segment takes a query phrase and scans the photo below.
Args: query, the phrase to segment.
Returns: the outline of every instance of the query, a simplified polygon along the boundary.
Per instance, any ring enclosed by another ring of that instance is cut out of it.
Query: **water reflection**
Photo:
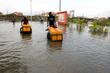
[[[42,24],[44,24],[44,21],[42,20],[39,22]]]
[[[15,28],[15,23],[11,24],[13,25],[13,28]]]
[[[69,32],[72,33],[73,33],[74,30],[73,30],[75,26],[73,25],[75,24],[69,24],[68,29],[69,27]]]
[[[83,25],[77,24],[76,27],[77,27],[77,31],[80,33],[84,31],[85,26]]]
[[[58,28],[62,30],[64,32],[66,32],[67,26],[65,25],[58,25]]]
[[[108,32],[100,32],[90,31],[91,35],[94,36],[98,36],[107,37],[108,36]]]
[[[94,28],[90,28],[89,33],[90,31],[91,35],[95,36],[99,36],[106,37],[108,36],[108,29],[106,28],[107,29],[102,28],[98,29]]]
[[[24,40],[31,40],[32,38],[32,34],[20,34],[21,38]]]
[[[72,33],[73,33],[74,30],[78,32],[79,34],[83,32],[84,32],[85,28],[85,25],[77,24],[69,24],[68,27],[69,32]]]
[[[47,46],[49,47],[48,50],[52,52],[56,51],[57,50],[61,50],[62,48],[62,41],[52,42],[54,41],[47,41]]]

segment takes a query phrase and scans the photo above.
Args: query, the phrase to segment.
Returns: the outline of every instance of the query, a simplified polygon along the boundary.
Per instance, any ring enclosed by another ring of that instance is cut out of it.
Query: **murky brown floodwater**
[[[32,22],[32,28],[33,30],[32,35],[20,35],[19,31],[20,25],[20,23],[17,23],[14,25],[11,24],[13,23],[1,21],[0,24],[0,73],[110,73],[110,37],[109,33],[107,34],[94,34],[90,33],[88,27],[82,28],[81,29],[75,25],[71,25],[67,28],[65,33],[64,34],[64,38],[63,42],[49,42],[46,37],[47,36],[47,32],[45,31],[46,27],[46,24],[42,24],[38,22]]]

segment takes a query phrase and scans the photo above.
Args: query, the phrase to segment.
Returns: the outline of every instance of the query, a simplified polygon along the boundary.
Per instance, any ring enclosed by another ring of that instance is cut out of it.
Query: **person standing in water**
[[[47,19],[47,24],[51,27],[56,27],[55,24],[55,16],[51,13],[53,12],[49,12],[49,15]]]
[[[15,25],[15,20],[16,22],[15,17],[16,16],[13,16],[12,21],[13,25]]]

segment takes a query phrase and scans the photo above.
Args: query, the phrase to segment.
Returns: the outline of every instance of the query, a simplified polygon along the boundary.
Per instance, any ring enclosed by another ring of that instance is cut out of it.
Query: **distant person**
[[[30,22],[28,20],[24,15],[21,21],[21,25],[23,23],[25,25],[26,25]]]
[[[49,12],[49,15],[47,19],[47,24],[51,27],[56,27],[55,24],[55,16],[51,13],[53,12]]]
[[[15,21],[16,21],[14,16],[13,15],[12,21],[13,25],[15,25]]]
[[[42,19],[44,18],[40,18],[40,21],[42,24],[44,20]]]

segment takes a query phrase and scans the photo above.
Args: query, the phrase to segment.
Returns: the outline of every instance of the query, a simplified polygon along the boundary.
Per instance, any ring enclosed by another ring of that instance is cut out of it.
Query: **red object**
[[[58,14],[58,24],[65,25],[67,24],[67,18],[68,16],[67,11],[62,11],[64,12],[60,12],[56,13]]]

